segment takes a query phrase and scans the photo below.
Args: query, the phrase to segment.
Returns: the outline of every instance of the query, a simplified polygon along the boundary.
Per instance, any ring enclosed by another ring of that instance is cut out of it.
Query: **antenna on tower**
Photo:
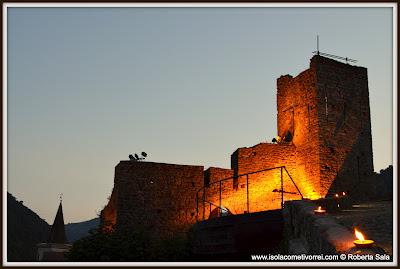
[[[63,193],[60,193],[59,196],[60,202],[62,202],[62,199]]]
[[[358,60],[351,59],[347,57],[343,57],[326,53],[323,53],[319,51],[319,35],[317,35],[317,50],[312,52],[312,53],[316,55],[320,55],[326,57],[334,59],[342,60],[346,61],[346,64],[350,63],[348,62],[356,63],[357,61]]]

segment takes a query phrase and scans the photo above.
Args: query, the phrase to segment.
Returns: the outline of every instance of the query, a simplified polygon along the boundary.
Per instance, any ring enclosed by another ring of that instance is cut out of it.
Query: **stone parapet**
[[[293,201],[285,203],[283,212],[284,222],[284,235],[285,241],[289,254],[330,254],[367,253],[385,254],[382,248],[376,246],[367,250],[356,248],[353,242],[356,239],[353,233],[346,227],[342,225],[333,217],[328,215],[321,216],[313,214],[317,205],[310,201]]]

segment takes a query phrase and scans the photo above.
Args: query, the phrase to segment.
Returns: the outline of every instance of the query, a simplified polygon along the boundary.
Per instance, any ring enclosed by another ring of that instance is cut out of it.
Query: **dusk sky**
[[[63,193],[64,219],[66,223],[82,221],[94,218],[106,204],[113,188],[114,168],[120,160],[127,160],[130,153],[148,152],[148,161],[230,168],[230,156],[238,147],[247,147],[271,140],[276,134],[276,78],[286,74],[296,75],[307,68],[316,46],[316,35],[320,36],[320,51],[358,60],[356,65],[368,68],[374,162],[375,172],[392,164],[392,93],[392,8],[38,8],[8,8],[8,55],[8,191],[52,225],[57,210],[59,193]]]

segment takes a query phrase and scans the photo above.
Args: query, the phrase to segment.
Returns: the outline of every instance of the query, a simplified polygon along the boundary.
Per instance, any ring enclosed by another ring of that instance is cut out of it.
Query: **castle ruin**
[[[330,196],[337,192],[345,192],[349,194],[361,184],[365,178],[373,174],[373,161],[367,68],[354,66],[316,55],[311,59],[309,68],[295,77],[289,75],[281,76],[277,81],[277,136],[274,143],[261,143],[251,147],[238,148],[231,156],[231,169],[209,167],[205,172],[203,166],[182,165],[147,162],[121,161],[115,168],[114,188],[108,205],[103,209],[101,216],[104,223],[116,224],[117,229],[134,229],[139,226],[152,231],[160,237],[168,237],[186,230],[198,220],[204,220],[212,217],[216,210],[221,214],[223,209],[230,214],[242,214],[281,208],[284,201],[304,198],[315,199]]]

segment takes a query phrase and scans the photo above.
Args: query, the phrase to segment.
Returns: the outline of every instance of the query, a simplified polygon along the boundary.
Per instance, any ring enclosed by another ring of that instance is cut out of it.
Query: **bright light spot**
[[[356,238],[360,240],[360,241],[364,241],[365,239],[363,234],[356,229],[355,230],[355,234]]]

